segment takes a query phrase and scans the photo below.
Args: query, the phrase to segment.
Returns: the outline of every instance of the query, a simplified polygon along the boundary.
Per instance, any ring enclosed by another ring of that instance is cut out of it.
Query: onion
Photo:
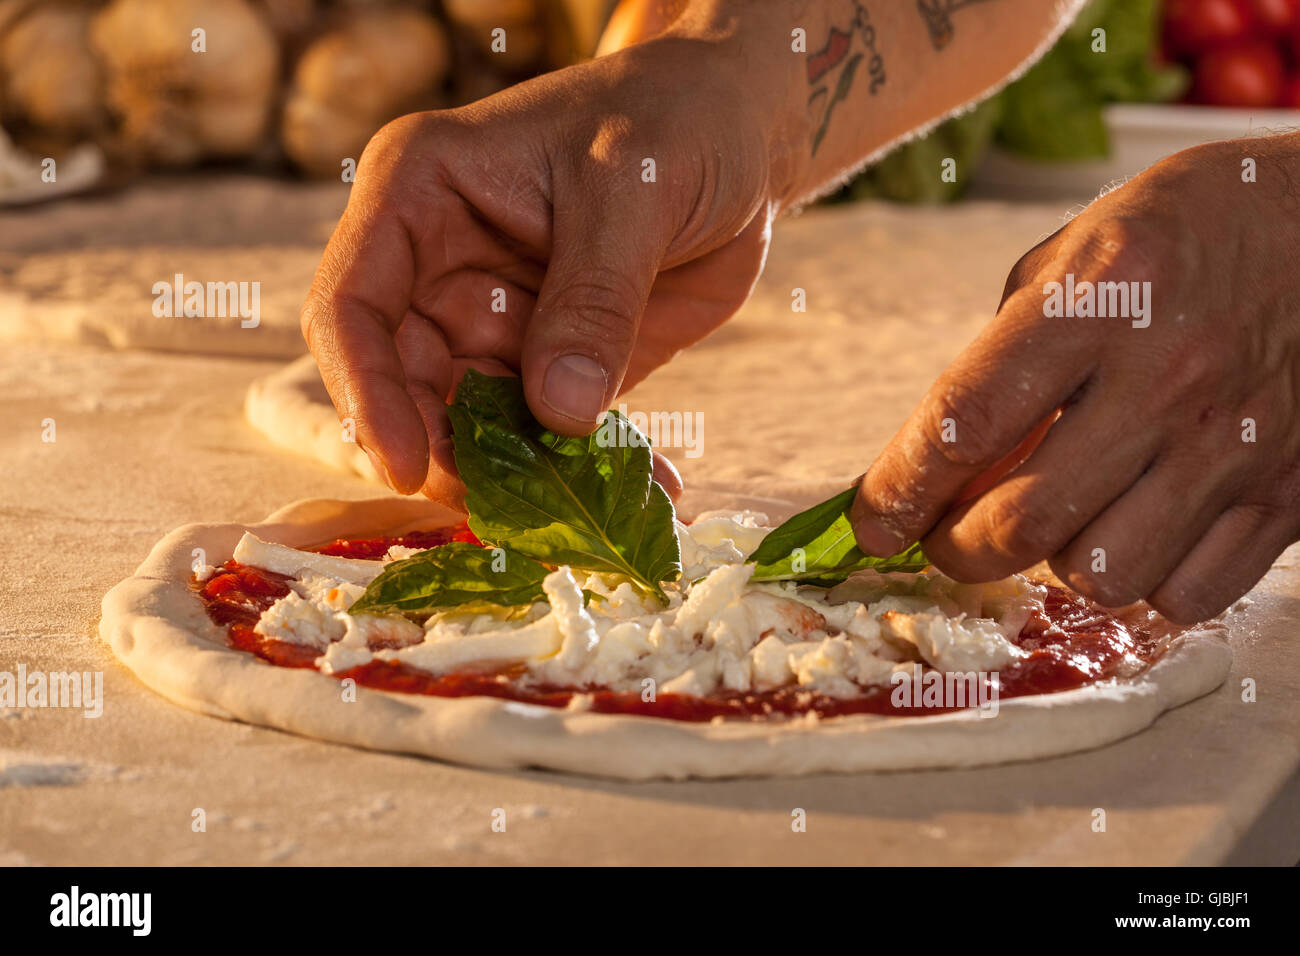
[[[285,150],[294,162],[312,175],[339,176],[343,159],[357,159],[369,138],[386,122],[406,112],[437,105],[440,87],[448,71],[450,55],[446,35],[438,22],[425,13],[407,7],[350,12],[346,21],[312,41],[294,69],[293,87],[286,104],[282,131]]]
[[[444,0],[443,6],[449,19],[462,26],[490,30],[496,27],[505,27],[535,20],[538,12],[537,0]]]
[[[93,20],[92,41],[107,73],[108,103],[120,119],[124,145],[141,159],[165,165],[186,165],[207,157],[236,157],[249,155],[262,144],[275,99],[279,50],[268,22],[244,0],[112,0]],[[192,51],[192,30],[205,29],[206,52]]]
[[[89,31],[92,9],[78,0],[56,0],[37,5],[9,3],[3,10],[4,25],[0,25],[0,73],[6,114],[57,136],[72,138],[93,134],[105,126],[106,110],[101,91],[101,70],[90,46]]]
[[[510,71],[520,71],[536,65],[543,55],[546,41],[537,0],[444,0],[444,9],[449,20],[462,29],[480,52],[485,53],[496,67]],[[506,30],[506,47],[504,51],[492,51],[493,38],[492,33],[497,27]]]
[[[263,10],[275,34],[283,44],[292,45],[311,32],[319,12],[315,0],[255,0],[257,7]]]

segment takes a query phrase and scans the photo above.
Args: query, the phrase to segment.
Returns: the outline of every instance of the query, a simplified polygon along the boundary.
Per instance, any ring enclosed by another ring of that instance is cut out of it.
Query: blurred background
[[[39,202],[77,192],[127,187],[147,172],[231,167],[277,177],[339,179],[343,157],[356,158],[377,127],[403,112],[467,103],[532,75],[581,60],[651,30],[663,7],[653,0],[183,0],[0,0],[0,205]],[[1132,173],[1181,146],[1294,122],[1300,103],[1300,0],[1094,0],[1049,55],[1001,94],[882,161],[833,198],[840,201],[872,196],[904,201],[948,201],[968,192],[1041,196],[1094,193],[1100,183]],[[935,173],[945,156],[974,173],[946,183]],[[53,183],[33,175],[46,157],[57,160],[59,174]],[[205,25],[205,37],[190,37],[196,22]],[[191,44],[201,42],[206,56],[191,56]],[[495,28],[506,30],[503,49]]]

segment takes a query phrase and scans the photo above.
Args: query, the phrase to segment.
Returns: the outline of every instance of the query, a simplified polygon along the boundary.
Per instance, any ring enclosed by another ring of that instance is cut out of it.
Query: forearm
[[[828,188],[898,139],[993,91],[1046,48],[1066,25],[1082,0],[715,0],[680,0],[659,6],[669,11],[666,34],[713,40],[761,102],[770,122],[771,161],[774,193],[785,208]]]

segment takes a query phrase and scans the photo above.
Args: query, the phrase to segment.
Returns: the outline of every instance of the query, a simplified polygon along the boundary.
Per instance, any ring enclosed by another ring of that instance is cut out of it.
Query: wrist
[[[736,94],[732,100],[744,115],[730,117],[726,120],[748,122],[765,144],[770,199],[780,208],[788,207],[806,190],[811,163],[808,146],[811,134],[804,98],[803,53],[795,51],[793,34],[772,28],[778,14],[789,14],[788,0],[766,3],[753,0],[676,0],[681,12],[660,35],[698,42],[706,67]]]

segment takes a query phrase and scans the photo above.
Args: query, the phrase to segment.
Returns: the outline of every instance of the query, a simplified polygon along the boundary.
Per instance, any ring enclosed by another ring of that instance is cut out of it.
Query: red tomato
[[[1287,82],[1283,90],[1279,103],[1280,106],[1293,109],[1300,109],[1300,73],[1291,77]]]
[[[1193,96],[1197,102],[1218,106],[1269,107],[1280,102],[1286,77],[1283,59],[1275,44],[1267,41],[1256,41],[1234,47],[1211,51],[1202,56],[1196,63]]]
[[[1264,31],[1281,35],[1289,33],[1300,21],[1300,0],[1250,0],[1251,11],[1255,21]]]
[[[1253,10],[1248,0],[1168,0],[1164,13],[1164,38],[1168,49],[1176,55],[1194,55],[1243,40],[1252,35],[1256,26]]]

